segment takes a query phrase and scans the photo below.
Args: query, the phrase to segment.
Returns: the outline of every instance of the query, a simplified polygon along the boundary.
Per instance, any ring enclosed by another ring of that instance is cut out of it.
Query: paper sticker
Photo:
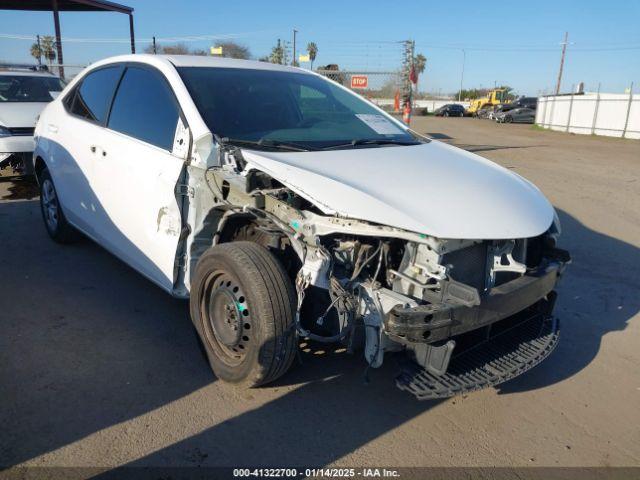
[[[362,121],[369,127],[377,133],[386,135],[393,134],[401,134],[405,132],[382,115],[378,114],[356,114],[357,117]]]

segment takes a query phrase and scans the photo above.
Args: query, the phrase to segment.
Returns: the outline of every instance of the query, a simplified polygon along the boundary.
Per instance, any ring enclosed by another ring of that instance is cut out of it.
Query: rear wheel
[[[40,205],[45,227],[50,237],[55,241],[59,243],[71,243],[77,240],[79,236],[78,232],[67,220],[62,210],[54,183],[49,171],[46,168],[39,173],[40,193]]]
[[[239,241],[212,247],[199,259],[192,285],[190,303],[191,316],[207,354],[211,366],[218,379],[251,387],[271,382],[285,373],[291,365],[296,349],[296,336],[294,320],[296,300],[292,283],[277,260],[268,250],[252,242]]]

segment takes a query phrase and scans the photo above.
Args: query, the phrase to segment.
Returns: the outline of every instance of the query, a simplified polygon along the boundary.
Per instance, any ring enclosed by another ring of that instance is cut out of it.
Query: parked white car
[[[63,90],[63,84],[59,78],[51,74],[26,70],[0,70],[0,169],[10,165],[16,170],[23,171],[31,166],[31,157],[34,147],[33,134],[37,117],[45,106],[57,96]]]
[[[561,228],[552,206],[535,186],[516,174],[474,154],[423,137],[341,85],[310,71],[267,63],[207,57],[130,55],[106,59],[84,70],[42,114],[36,128],[35,168],[41,188],[42,212],[48,234],[59,243],[69,242],[81,231],[176,297],[190,297],[191,316],[215,374],[222,380],[253,386],[273,381],[287,371],[298,347],[298,338],[343,344],[352,350],[363,347],[367,366],[380,367],[386,353],[397,352],[406,361],[396,384],[421,398],[443,397],[500,383],[536,365],[555,348],[560,327],[552,315],[555,285],[570,256],[554,245]]]

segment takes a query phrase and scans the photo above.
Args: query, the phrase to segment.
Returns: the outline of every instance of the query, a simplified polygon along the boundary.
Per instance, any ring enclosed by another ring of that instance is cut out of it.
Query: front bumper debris
[[[445,373],[440,375],[434,374],[424,369],[408,358],[403,363],[401,372],[396,379],[397,388],[408,391],[421,400],[444,398],[497,385],[520,375],[543,361],[557,346],[559,338],[559,321],[548,313],[533,309],[529,309],[491,326],[491,331],[498,331],[485,339],[453,354]]]
[[[403,343],[424,343],[433,344],[449,338],[499,321],[517,313],[534,304],[553,290],[561,271],[562,263],[554,262],[502,285],[494,287],[489,294],[481,296],[480,305],[470,307],[446,303],[422,305],[413,307],[396,306],[385,319],[385,332],[391,339]]]

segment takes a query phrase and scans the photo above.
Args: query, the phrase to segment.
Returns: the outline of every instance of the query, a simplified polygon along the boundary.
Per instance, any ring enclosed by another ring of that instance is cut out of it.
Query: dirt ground
[[[364,384],[364,359],[306,346],[297,365],[275,385],[243,392],[215,380],[197,347],[185,302],[175,300],[88,240],[65,248],[51,242],[44,232],[34,189],[23,181],[0,177],[0,466],[24,465],[55,466],[236,466],[251,465],[274,466],[629,466],[640,465],[640,142],[538,131],[527,125],[501,125],[474,119],[416,117],[414,129],[496,161],[536,183],[557,207],[563,227],[561,246],[570,250],[574,260],[561,284],[556,312],[562,321],[562,343],[549,359],[532,371],[500,387],[438,402],[420,402],[393,387],[395,367],[391,361],[370,374],[371,383]],[[425,198],[428,202],[428,181],[425,177]]]

